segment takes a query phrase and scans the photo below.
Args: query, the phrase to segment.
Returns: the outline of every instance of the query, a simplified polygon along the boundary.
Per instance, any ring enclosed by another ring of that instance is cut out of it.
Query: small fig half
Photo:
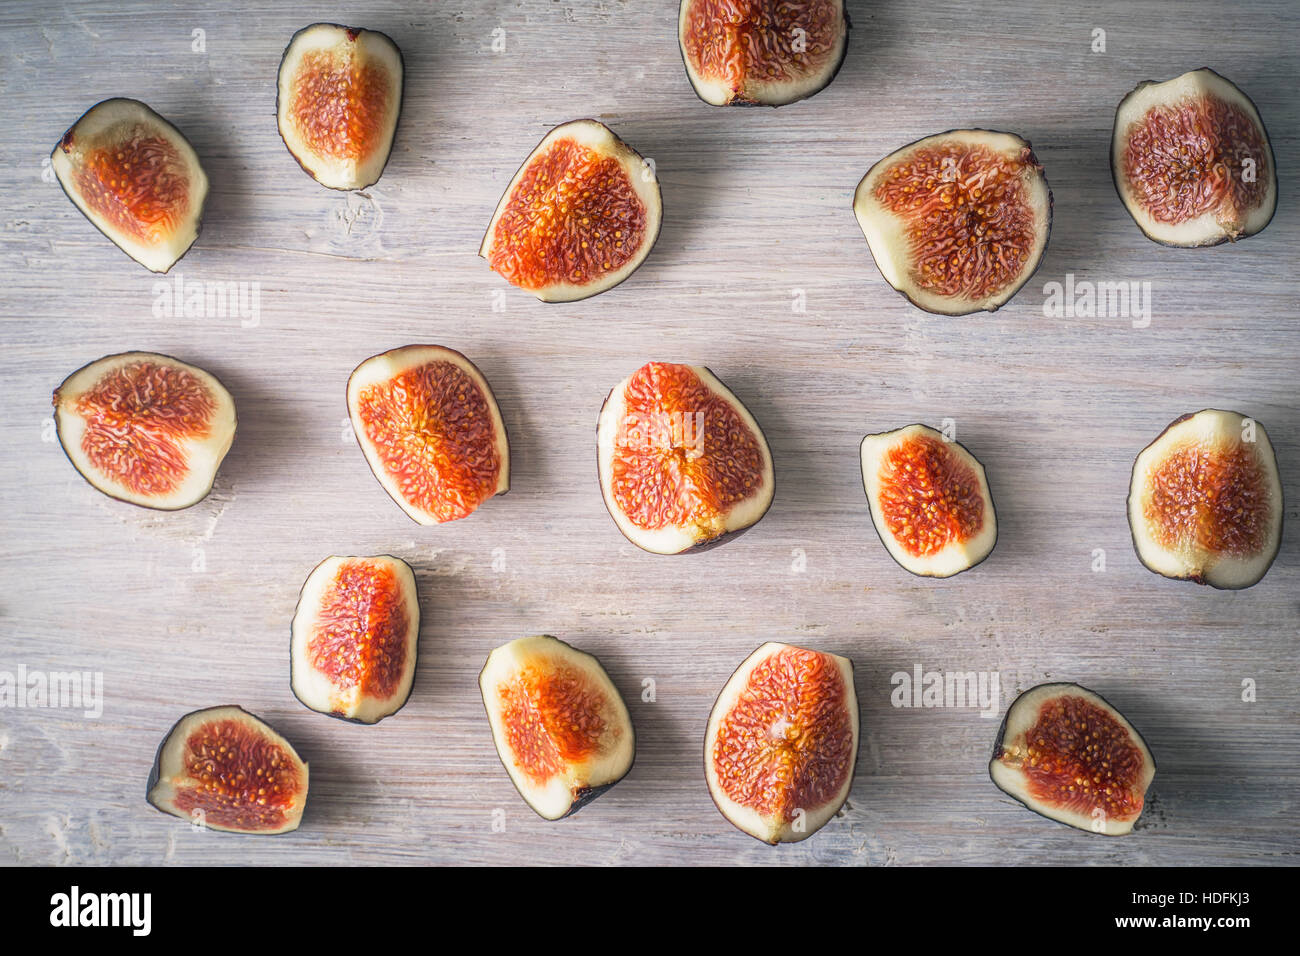
[[[1262,424],[1235,412],[1207,409],[1175,420],[1137,456],[1133,469],[1127,509],[1134,544],[1140,561],[1150,570],[1169,578],[1189,580],[1221,589],[1240,589],[1252,586],[1264,576],[1279,551],[1283,518],[1283,492],[1273,447]]]
[[[626,704],[597,658],[549,635],[516,639],[492,651],[480,675],[480,687],[498,754],[522,798],[542,817],[551,821],[570,815],[617,783],[631,768],[635,753],[635,735]]]

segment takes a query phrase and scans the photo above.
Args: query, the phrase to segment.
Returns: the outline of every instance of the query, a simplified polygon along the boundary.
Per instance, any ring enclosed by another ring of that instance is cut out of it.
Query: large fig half
[[[961,315],[982,310],[993,311],[1009,301],[1036,271],[1045,251],[1051,226],[1052,196],[1042,169],[1027,140],[1013,134],[968,128],[928,136],[896,151],[873,165],[857,187],[853,208],[882,277],[914,304],[934,314]]]
[[[113,498],[156,509],[175,510],[192,506],[210,493],[218,467],[232,444],[237,426],[233,398],[213,375],[168,356],[143,351],[106,356],[71,374],[53,393],[55,426],[60,443],[72,464],[92,486]]]
[[[291,154],[308,174],[326,187],[341,190],[363,189],[379,181],[389,157],[401,109],[404,73],[402,56],[396,44],[383,33],[319,22],[296,32],[283,54],[278,76],[277,116],[280,135]]]
[[[704,749],[706,779],[712,798],[724,816],[739,829],[769,844],[803,841],[827,823],[845,803],[851,786],[858,747],[859,719],[851,661],[837,655],[771,642],[762,645],[741,664],[720,692],[708,721]]]
[[[598,473],[605,503],[619,530],[635,545],[653,553],[674,554],[725,540],[751,527],[766,514],[774,496],[774,475],[770,451],[760,427],[738,398],[705,367],[650,362],[619,383],[610,393],[603,406],[597,424]]]
[[[1271,221],[1277,204],[1276,166],[1269,138],[1255,105],[1238,87],[1211,69],[1199,69],[1164,82],[1145,81],[1124,97],[1117,108],[1111,147],[1112,174],[1119,197],[1140,228],[1150,239],[1170,246],[1191,247],[1214,245],[1256,234]]]
[[[117,98],[100,102],[83,114],[64,134],[52,152],[51,165],[63,190],[90,222],[132,258],[153,272],[164,273],[188,250],[198,236],[209,181],[191,144],[177,128],[138,100]]]
[[[191,713],[181,718],[161,741],[149,779],[146,800],[157,809],[211,830],[274,835],[298,829],[308,793],[308,766],[285,739],[262,720],[237,706],[219,706]]]
[[[524,162],[506,188],[484,236],[478,255],[509,282],[549,303],[589,298],[620,283],[641,265],[657,239],[662,217],[661,191],[654,168],[603,124],[587,118],[562,124],[549,132]]]
[[[635,735],[626,704],[597,658],[549,635],[516,639],[492,651],[480,675],[480,687],[499,756],[522,797],[540,816],[551,821],[573,813],[621,780],[631,768],[635,753]]]
[[[1155,773],[1155,762],[1142,736],[1114,707],[1096,693],[1072,683],[1050,683],[1037,686],[1019,696],[1009,708],[999,730],[990,765],[990,774],[996,786],[1038,814],[1077,828],[1108,835],[1121,835],[1130,832],[1143,809],[1145,793]]]
[[[681,0],[679,11],[679,43],[688,78],[699,98],[712,105],[784,105],[813,95],[829,85],[844,61],[850,24],[842,0]]]
[[[1178,418],[1138,455],[1133,468],[1128,504],[1129,521],[1137,556],[1147,568],[1168,578],[1187,579],[1222,589],[1239,589],[1252,586],[1266,574],[1280,547],[1283,517],[1283,492],[1274,451],[1263,425],[1236,412],[1208,409]]]

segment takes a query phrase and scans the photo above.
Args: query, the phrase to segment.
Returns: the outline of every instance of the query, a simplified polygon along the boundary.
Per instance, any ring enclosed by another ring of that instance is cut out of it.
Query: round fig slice
[[[322,185],[335,190],[354,190],[369,187],[379,180],[389,159],[402,104],[404,69],[401,51],[385,33],[318,22],[296,32],[284,52],[278,74],[277,116],[280,135],[289,151],[305,171]]]
[[[838,813],[850,791],[858,748],[859,716],[851,663],[847,658],[771,641],[758,648],[741,664],[720,692],[708,720],[704,748],[705,772],[710,794],[723,816],[744,832],[768,844],[798,842],[812,835]]]
[[[855,190],[854,211],[876,263],[886,281],[916,306],[933,313],[953,316],[997,309],[1010,300],[1035,272],[1046,250],[1052,215],[1052,196],[1041,166],[1026,139],[1004,132],[968,128],[931,135],[893,152],[872,166]]]
[[[66,131],[51,153],[51,165],[62,188],[83,215],[130,257],[154,273],[165,273],[187,252],[198,236],[209,182],[192,145],[178,129],[145,104],[133,99],[113,98],[95,104]]]
[[[1118,196],[1143,233],[1156,242],[1177,247],[1211,246],[1257,234],[1271,221],[1277,204],[1276,164],[1268,135],[1254,103],[1238,87],[1211,69],[1200,69],[1163,82],[1145,81],[1124,97],[1117,108],[1111,146],[1112,173]]]
[[[596,295],[622,282],[641,265],[658,237],[662,216],[661,190],[653,166],[604,125],[588,118],[561,124],[548,133],[521,166],[505,190],[478,251],[492,269],[514,285],[547,302],[575,301]]]
[[[1139,560],[1150,570],[1165,577],[1189,580],[1221,589],[1242,589],[1256,584],[1266,574],[1280,547],[1283,519],[1283,492],[1274,451],[1263,424],[1235,412],[1208,409],[1178,418],[1138,455],[1133,469],[1127,507],[1130,527]]]
[[[780,106],[809,97],[823,90],[837,74],[845,56],[850,23],[842,0],[682,0],[679,10],[679,44],[688,77],[697,95],[709,105]]]
[[[311,710],[359,723],[373,724],[401,709],[408,700],[416,671],[419,628],[419,604],[414,574],[408,563],[390,555],[365,556],[330,556],[315,567],[303,586],[291,627],[291,687],[296,697]]]
[[[218,706],[186,714],[172,727],[159,746],[149,778],[146,799],[158,810],[211,830],[256,834],[280,834],[298,829],[308,794],[308,767],[287,740],[259,718],[236,706]]]
[[[865,436],[860,447],[863,480],[874,526],[891,556],[905,569],[920,576],[948,577],[980,564],[994,548],[997,538],[996,514],[983,465],[960,443],[946,440],[940,431],[915,423],[897,430]]]
[[[1155,773],[1155,762],[1143,738],[1124,716],[1101,696],[1074,683],[1046,683],[1021,694],[1008,709],[998,733],[989,769],[994,785],[1036,813],[1076,828],[1113,836],[1129,833],[1143,810],[1145,795]]]
[[[491,388],[477,367],[458,351],[443,347],[414,345],[393,350],[368,358],[353,371],[348,384],[348,405],[354,432],[372,470],[382,486],[414,521],[427,525],[465,518],[489,497],[509,491],[509,454],[507,433]]]
[[[168,356],[145,352],[129,352],[104,357],[71,374],[53,393],[55,427],[63,450],[78,472],[95,488],[113,498],[154,509],[176,510],[192,506],[210,493],[217,471],[235,436],[236,418],[233,398],[212,374]]]
[[[653,553],[674,554],[718,544],[753,526],[766,514],[775,493],[772,457],[761,428],[738,398],[705,367],[651,362],[636,371],[611,391],[601,410],[597,427],[598,473],[605,503],[619,530],[636,546]]]
[[[620,781],[632,767],[635,751],[635,736],[628,710],[618,691],[597,658],[549,635],[517,639],[492,650],[480,675],[480,687],[499,757],[524,800],[542,817],[552,821],[572,814]]]

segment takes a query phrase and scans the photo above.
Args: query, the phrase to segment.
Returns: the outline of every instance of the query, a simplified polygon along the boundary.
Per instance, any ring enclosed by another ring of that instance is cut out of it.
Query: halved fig
[[[1271,221],[1277,204],[1276,164],[1268,135],[1254,103],[1238,87],[1211,69],[1200,69],[1163,82],[1145,81],[1124,97],[1117,108],[1111,147],[1112,176],[1120,199],[1143,233],[1156,242],[1177,247],[1208,246],[1255,235]]]
[[[466,517],[488,498],[509,491],[509,454],[507,433],[491,388],[477,367],[458,351],[438,346],[413,345],[393,350],[368,358],[355,369],[348,382],[348,405],[354,432],[372,471],[382,486],[413,520],[426,526]]]
[[[401,51],[385,33],[319,22],[296,32],[284,52],[278,74],[277,116],[280,135],[289,151],[307,173],[324,186],[341,191],[366,188],[379,180],[389,158],[402,104],[404,69]]]
[[[279,834],[298,829],[308,794],[308,767],[287,740],[259,718],[236,706],[220,706],[188,713],[173,726],[159,746],[149,778],[146,797],[149,803],[159,810],[208,829],[251,834]]]
[[[165,273],[187,252],[198,236],[209,184],[205,172],[191,144],[177,128],[145,104],[134,99],[114,98],[95,104],[65,132],[51,154],[51,164],[62,189],[88,220],[130,257],[153,272]]]
[[[552,821],[572,814],[620,781],[632,767],[635,751],[635,736],[629,713],[621,695],[597,659],[549,635],[516,639],[491,651],[480,676],[480,687],[498,755],[523,799],[542,817]]]
[[[653,167],[602,123],[587,118],[559,125],[545,136],[508,183],[478,251],[491,267],[512,284],[547,302],[573,301],[593,296],[622,282],[641,265],[658,237],[662,216],[661,190]]]
[[[962,444],[945,439],[940,431],[915,423],[895,430],[866,436],[860,446],[862,476],[874,526],[891,556],[905,569],[920,576],[947,578],[981,563],[994,548],[997,538],[996,513],[983,466]]]
[[[704,749],[706,778],[712,799],[727,820],[749,835],[770,844],[803,841],[827,823],[842,808],[851,787],[858,747],[859,717],[851,662],[845,657],[770,641],[757,649],[738,668],[720,692],[708,720]]]
[[[837,73],[844,59],[850,25],[843,0],[682,0],[679,10],[679,44],[688,77],[699,98],[712,105],[783,105],[812,96],[826,87]]]
[[[989,768],[994,785],[1038,814],[1077,828],[1108,835],[1121,835],[1130,832],[1143,809],[1145,794],[1155,773],[1155,762],[1143,738],[1124,716],[1101,696],[1074,683],[1046,683],[1021,694],[1009,708],[1000,727]]]
[[[853,208],[876,263],[886,281],[915,305],[934,314],[957,315],[998,309],[1013,297],[1038,268],[1046,248],[1052,219],[1052,196],[1042,169],[1027,140],[1009,133],[967,128],[928,136],[894,152],[872,166],[857,187]]]
[[[315,567],[303,586],[291,627],[291,687],[296,697],[311,710],[359,723],[372,724],[402,709],[409,696],[416,669],[419,628],[419,605],[414,574],[408,563],[390,555],[367,556],[330,556]]]
[[[637,547],[658,554],[674,554],[723,542],[751,527],[765,515],[775,494],[772,456],[760,426],[738,398],[705,367],[652,362],[639,369],[609,392],[597,423],[598,472],[604,501],[619,530]]]
[[[212,374],[168,356],[145,352],[129,352],[104,357],[71,374],[53,393],[54,418],[60,445],[76,469],[92,486],[110,497],[153,509],[176,510],[191,506],[206,497],[212,487],[217,470],[235,438],[236,418],[233,398]]]
[[[1274,451],[1263,425],[1236,412],[1208,409],[1178,418],[1138,455],[1133,468],[1127,510],[1135,548],[1140,561],[1151,571],[1170,578],[1185,579],[1220,589],[1240,589],[1252,586],[1266,574],[1280,547],[1283,517],[1283,492]]]

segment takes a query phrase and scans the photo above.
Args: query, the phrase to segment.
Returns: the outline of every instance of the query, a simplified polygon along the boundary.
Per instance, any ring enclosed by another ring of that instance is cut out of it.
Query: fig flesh
[[[64,452],[80,474],[98,490],[112,498],[159,510],[178,510],[195,504],[209,494],[219,467],[233,441],[237,424],[233,398],[213,375],[171,357],[149,352],[130,352],[104,357],[73,373],[53,392],[55,429]]]
[[[637,547],[658,554],[675,554],[728,540],[757,523],[766,513],[774,496],[774,475],[771,454],[761,428],[738,398],[705,367],[651,362],[636,371],[611,391],[601,410],[597,427],[598,472],[605,504],[620,531]]]
[[[311,710],[359,723],[373,724],[401,709],[409,697],[416,670],[419,628],[419,605],[414,574],[407,562],[387,554],[367,557],[331,556],[317,565],[304,583],[291,627],[291,687],[296,697]]]
[[[1051,225],[1052,196],[1042,169],[1027,140],[1013,134],[977,129],[942,132],[907,145],[874,164],[857,186],[853,209],[875,261],[886,281],[916,306],[933,313],[953,316],[998,309],[1012,298],[1033,274],[1044,256]]]
[[[803,841],[827,823],[842,808],[851,787],[858,747],[859,719],[851,662],[841,656],[769,641],[746,659],[722,688],[708,720],[704,750],[705,771],[710,794],[723,816],[744,832],[768,844]]]
[[[389,159],[402,104],[404,73],[402,54],[396,44],[384,33],[319,22],[296,32],[283,54],[278,75],[277,118],[281,139],[302,168],[322,185],[335,190],[357,190],[373,185],[381,176]]]
[[[208,178],[191,144],[178,129],[145,104],[134,99],[114,98],[95,104],[66,131],[51,154],[51,164],[62,189],[86,218],[130,257],[154,273],[165,273],[188,251],[198,235],[208,190]]]
[[[1143,738],[1123,715],[1098,694],[1072,683],[1050,683],[1037,686],[1019,696],[1008,709],[998,734],[989,768],[994,785],[1036,813],[1077,828],[1113,836],[1130,833],[1144,806],[1145,794],[1155,774],[1155,762]]]
[[[1112,176],[1120,199],[1143,233],[1156,242],[1177,247],[1210,246],[1255,235],[1271,221],[1277,204],[1276,164],[1267,132],[1253,102],[1235,85],[1211,69],[1200,69],[1163,82],[1145,81],[1124,97],[1117,108],[1111,147]]]
[[[996,513],[983,466],[965,447],[926,425],[914,424],[893,431],[865,436],[860,447],[863,480],[874,526],[891,556],[905,569],[920,576],[947,578],[981,563],[994,548],[997,538]]]
[[[260,719],[237,706],[219,706],[190,713],[179,720],[160,743],[147,787],[147,801],[161,811],[212,830],[256,834],[280,834],[298,829],[308,794],[308,767],[285,738]]]
[[[367,358],[353,371],[348,384],[348,405],[354,433],[375,477],[399,506],[415,521],[429,526],[469,516],[484,500],[509,490],[509,450],[506,429],[491,388],[477,367],[459,352],[445,347],[412,345]]]
[[[1132,536],[1139,560],[1150,570],[1165,577],[1189,580],[1221,589],[1240,589],[1252,586],[1264,577],[1280,548],[1283,517],[1283,492],[1273,447],[1262,424],[1236,412],[1208,409],[1178,418],[1136,457],[1127,505]]]
[[[570,815],[617,783],[631,768],[635,753],[635,735],[626,704],[597,658],[549,635],[516,639],[492,651],[480,675],[480,687],[499,756],[521,796],[543,819],[554,820]]]
[[[593,296],[622,282],[641,265],[658,237],[662,216],[661,190],[653,167],[603,124],[587,118],[562,124],[548,133],[525,161],[507,187],[490,222],[479,251],[490,267],[512,284],[547,302],[573,301]]]

